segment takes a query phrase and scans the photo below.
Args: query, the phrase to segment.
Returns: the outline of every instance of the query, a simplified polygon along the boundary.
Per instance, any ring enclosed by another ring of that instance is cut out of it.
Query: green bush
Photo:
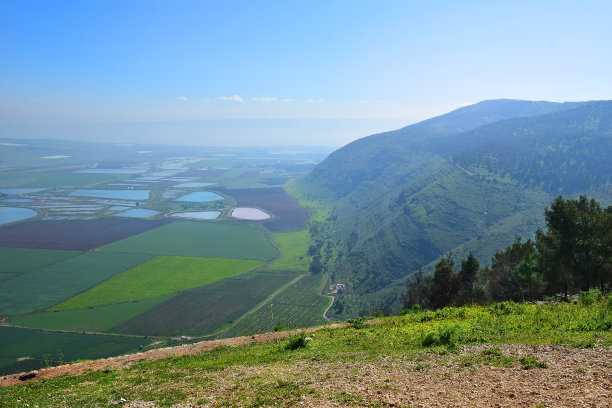
[[[443,326],[436,331],[430,331],[424,334],[421,339],[421,345],[425,347],[438,346],[443,346],[454,347],[454,343],[453,338],[455,337],[458,330],[459,326],[458,324],[448,324]]]
[[[594,303],[599,299],[601,295],[601,291],[597,289],[592,289],[589,291],[581,292],[578,296],[579,301],[584,305],[588,306],[593,304]]]
[[[285,347],[285,350],[295,350],[301,348],[305,348],[307,345],[308,341],[304,333],[301,333],[296,335],[289,338],[288,342]]]

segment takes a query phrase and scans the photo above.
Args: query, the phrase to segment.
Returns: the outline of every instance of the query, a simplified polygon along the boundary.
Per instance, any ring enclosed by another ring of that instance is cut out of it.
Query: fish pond
[[[257,208],[247,207],[238,207],[231,211],[231,217],[233,218],[245,220],[265,220],[270,218],[270,215],[263,211]]]
[[[159,212],[154,210],[138,208],[133,208],[135,209],[130,209],[126,211],[116,214],[116,216],[124,217],[137,218],[146,218],[159,214]]]
[[[219,211],[191,211],[187,212],[181,212],[170,214],[170,216],[179,218],[207,220],[216,219],[220,216],[221,212]]]
[[[225,199],[223,197],[215,193],[206,191],[200,192],[194,192],[181,197],[175,201],[188,202],[208,202],[221,200]]]
[[[0,225],[6,224],[27,219],[30,218],[35,217],[38,213],[34,210],[26,208],[12,207],[0,207]]]
[[[150,190],[76,190],[69,195],[71,196],[87,197],[102,198],[118,199],[129,200],[147,200],[149,197]]]

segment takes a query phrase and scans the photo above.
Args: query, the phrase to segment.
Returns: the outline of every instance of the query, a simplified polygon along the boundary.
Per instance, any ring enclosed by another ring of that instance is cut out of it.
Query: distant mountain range
[[[331,211],[330,219],[316,227],[318,252],[333,281],[348,284],[347,293],[338,297],[332,312],[345,316],[357,315],[369,311],[376,306],[394,306],[397,292],[407,276],[422,267],[427,267],[450,249],[458,258],[472,250],[483,263],[488,263],[493,253],[511,243],[516,236],[531,236],[543,222],[543,209],[558,195],[568,196],[586,193],[607,203],[612,197],[612,101],[565,103],[538,102],[515,100],[492,100],[482,102],[394,131],[373,135],[356,141],[334,152],[298,184],[303,194],[323,202]]]

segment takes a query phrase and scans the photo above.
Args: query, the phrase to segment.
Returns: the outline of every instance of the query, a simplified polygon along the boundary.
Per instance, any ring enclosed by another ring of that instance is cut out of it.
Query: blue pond
[[[218,184],[217,183],[199,182],[189,182],[185,183],[182,183],[174,186],[174,188],[193,188],[206,187],[214,185]]]
[[[76,171],[73,173],[97,174],[141,174],[146,172],[150,169],[146,168],[92,168],[90,169],[85,169]]]
[[[194,211],[190,212],[184,212],[174,213],[170,215],[173,217],[193,219],[201,219],[206,220],[217,219],[221,213],[220,211]]]
[[[150,190],[77,190],[69,194],[72,196],[88,197],[103,198],[118,199],[131,200],[145,200],[149,198],[149,194]]]
[[[37,215],[37,212],[31,209],[26,208],[12,207],[0,207],[0,225],[14,222],[26,219],[31,218]]]
[[[224,198],[216,193],[204,191],[205,192],[194,192],[181,197],[175,201],[188,202],[208,202],[220,200],[223,200]]]
[[[0,192],[1,192],[8,195],[15,195],[28,194],[40,192],[45,190],[48,188],[0,188]]]
[[[135,208],[136,209],[132,209],[116,214],[116,216],[124,217],[139,218],[146,218],[159,214],[159,212],[154,210],[147,209]]]
[[[8,198],[10,199],[6,199],[2,200],[2,202],[15,203],[21,203],[32,202],[33,200],[34,199],[22,198]]]

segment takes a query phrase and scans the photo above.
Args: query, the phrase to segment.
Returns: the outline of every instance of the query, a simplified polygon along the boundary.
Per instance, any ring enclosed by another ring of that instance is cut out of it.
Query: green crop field
[[[265,267],[269,270],[287,270],[303,272],[307,272],[309,267],[310,258],[307,254],[310,241],[308,230],[301,230],[301,231],[278,233],[274,233],[272,236],[279,249],[280,256]]]
[[[331,298],[319,295],[324,283],[325,275],[308,274],[281,291],[267,303],[255,311],[247,315],[233,326],[222,333],[218,337],[231,337],[273,331],[278,323],[287,328],[307,327],[326,323],[323,314],[331,302]]]
[[[78,331],[95,331],[102,332],[106,331],[110,328],[136,316],[159,304],[164,302],[171,298],[174,294],[168,294],[157,297],[123,303],[80,309],[56,311],[48,311],[25,316],[16,317],[9,320],[10,325],[43,329]]]
[[[160,304],[112,329],[111,331],[151,335],[202,335],[209,334],[223,325],[232,322],[296,277],[296,273],[275,273],[271,274],[254,272],[250,272],[245,274],[226,279],[198,288],[180,293],[168,301]]]
[[[82,187],[102,182],[110,181],[118,178],[125,177],[125,175],[101,174],[71,173],[28,172],[11,172],[0,175],[0,186],[5,188],[18,187],[24,188],[33,187],[39,187],[72,186]]]
[[[0,282],[0,314],[12,315],[23,314],[45,309],[94,286],[100,282],[151,258],[151,255],[141,254],[111,254],[96,252],[89,252],[31,272],[18,275],[11,279]]]
[[[8,248],[0,247],[0,258],[2,261],[0,264],[0,273],[12,273],[17,274],[34,270],[60,261],[78,255],[80,251],[58,250],[36,249],[14,248]]]
[[[46,365],[55,365],[79,359],[94,359],[136,351],[141,346],[147,345],[152,341],[141,338],[103,335],[94,335],[53,332],[0,326],[0,365],[0,374],[10,373],[41,368]]]
[[[182,222],[172,222],[172,223],[108,245],[100,249],[101,251],[112,252],[146,253],[156,255],[171,255],[219,258],[254,259],[268,260],[277,255],[277,251],[259,228],[241,224],[232,224],[213,222]]]
[[[6,280],[12,278],[16,274],[0,272],[0,281]]]
[[[66,310],[120,303],[159,296],[205,285],[232,276],[244,273],[260,265],[262,261],[252,260],[184,257],[178,256],[159,256],[122,273],[84,293],[78,295],[52,308],[51,310]]]

